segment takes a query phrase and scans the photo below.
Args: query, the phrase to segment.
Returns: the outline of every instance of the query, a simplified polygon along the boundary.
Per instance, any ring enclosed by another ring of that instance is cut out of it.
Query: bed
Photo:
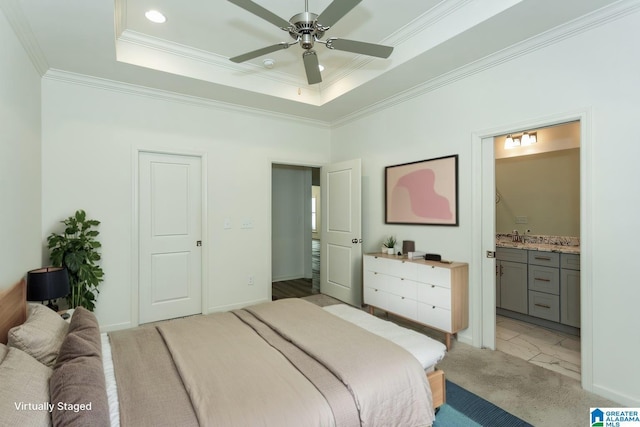
[[[257,425],[300,426],[402,425],[415,426],[432,425],[435,407],[444,402],[444,377],[433,365],[444,355],[444,345],[435,341],[434,353],[426,356],[418,342],[421,335],[403,334],[404,329],[345,305],[322,308],[300,299],[286,299],[223,313],[179,319],[102,335],[94,315],[86,310],[77,308],[68,324],[46,307],[29,304],[28,315],[23,282],[0,294],[0,385],[0,425],[182,425]]]

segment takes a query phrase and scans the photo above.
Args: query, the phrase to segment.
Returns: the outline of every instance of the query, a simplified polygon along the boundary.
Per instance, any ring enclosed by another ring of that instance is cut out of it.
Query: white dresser
[[[450,348],[451,335],[468,327],[468,264],[455,262],[450,264],[421,260],[409,260],[396,255],[378,254],[366,254],[363,259],[363,287],[364,303],[368,305],[371,313],[377,308],[441,331],[445,332],[447,349]]]

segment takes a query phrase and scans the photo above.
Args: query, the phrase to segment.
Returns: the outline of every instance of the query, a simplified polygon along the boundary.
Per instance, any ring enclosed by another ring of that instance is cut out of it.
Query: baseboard
[[[121,323],[106,325],[101,325],[100,327],[100,331],[104,333],[105,332],[110,332],[119,330],[128,329],[132,328],[133,326],[131,322],[125,322]]]
[[[208,314],[216,312],[222,312],[229,311],[246,307],[252,305],[262,303],[270,301],[265,298],[261,298],[261,299],[246,301],[238,303],[227,305],[210,307],[207,309],[207,313],[202,314]]]
[[[617,392],[606,387],[599,386],[594,384],[593,387],[593,393],[618,403],[622,406],[635,408],[640,407],[640,398],[634,398]]]

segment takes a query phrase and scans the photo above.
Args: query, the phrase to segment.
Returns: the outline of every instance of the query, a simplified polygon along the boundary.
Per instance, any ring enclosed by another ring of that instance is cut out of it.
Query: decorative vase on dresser
[[[451,336],[468,327],[468,264],[459,262],[447,263],[417,259],[411,260],[399,256],[379,254],[368,254],[363,257],[363,287],[364,303],[368,305],[371,313],[377,308],[426,326],[444,332],[447,349],[451,347]]]

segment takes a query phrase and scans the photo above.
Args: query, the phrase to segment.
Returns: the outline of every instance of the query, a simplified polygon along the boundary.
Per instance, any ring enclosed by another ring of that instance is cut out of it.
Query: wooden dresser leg
[[[445,333],[445,343],[447,350],[450,350],[451,346],[451,334],[449,333]]]

